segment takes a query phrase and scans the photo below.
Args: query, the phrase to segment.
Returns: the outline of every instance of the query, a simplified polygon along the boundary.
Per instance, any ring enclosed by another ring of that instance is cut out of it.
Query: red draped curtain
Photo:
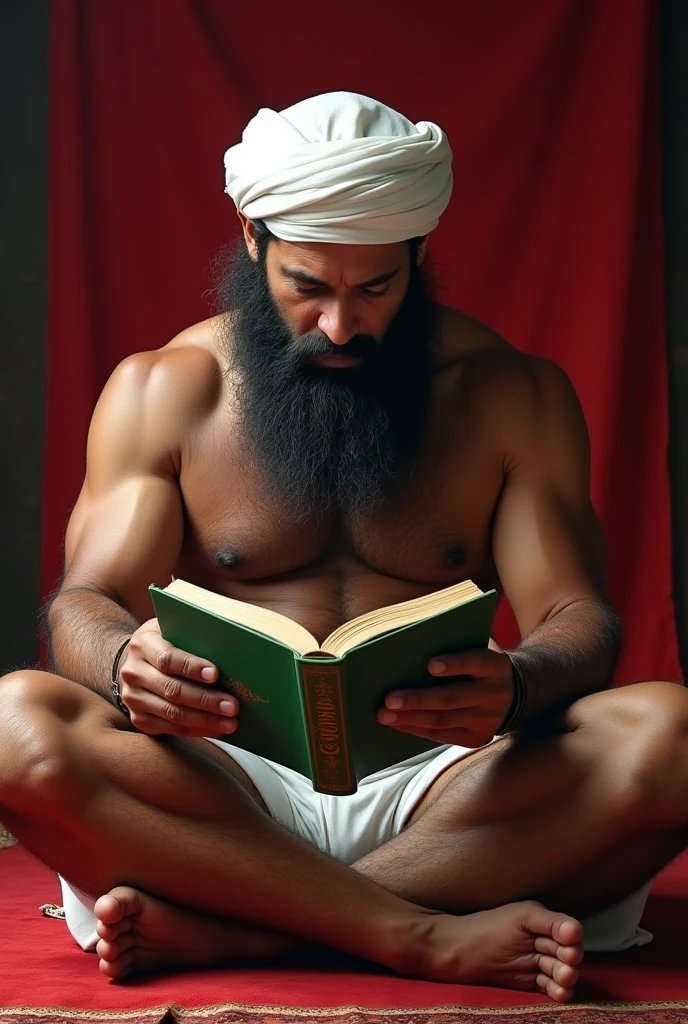
[[[416,120],[431,119],[445,128],[454,152],[455,194],[430,245],[443,299],[494,327],[519,348],[554,359],[569,373],[581,399],[592,435],[592,496],[608,536],[611,597],[625,623],[626,645],[619,671],[620,679],[680,676],[671,590],[660,178],[657,2],[653,0],[457,0],[396,7],[353,0],[337,8],[308,0],[241,5],[219,0],[53,0],[50,196],[50,311],[43,548],[43,589],[54,587],[61,568],[63,529],[83,477],[86,429],[100,389],[117,362],[133,351],[161,346],[186,325],[207,316],[208,265],[213,254],[237,230],[232,203],[223,193],[222,155],[260,105],[281,108],[316,92],[345,89],[371,94]],[[509,643],[514,625],[504,618],[500,637]]]

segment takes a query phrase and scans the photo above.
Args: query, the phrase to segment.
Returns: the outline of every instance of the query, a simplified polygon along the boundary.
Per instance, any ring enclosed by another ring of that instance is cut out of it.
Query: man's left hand
[[[400,731],[428,738],[438,742],[476,748],[490,742],[505,720],[514,698],[514,680],[511,662],[506,654],[491,649],[436,656],[428,662],[428,672],[437,678],[440,685],[414,689],[393,690],[386,695],[383,708],[378,711],[378,721]]]

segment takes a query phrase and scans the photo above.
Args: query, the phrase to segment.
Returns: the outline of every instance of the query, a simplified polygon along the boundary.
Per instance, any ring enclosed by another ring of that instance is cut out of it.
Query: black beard
[[[226,344],[230,367],[238,371],[238,395],[245,452],[259,473],[266,498],[275,499],[290,518],[320,517],[337,508],[358,517],[367,516],[381,504],[393,488],[408,478],[426,425],[433,369],[434,305],[421,269],[413,264],[405,297],[382,341],[360,335],[337,347],[320,331],[296,338],[289,331],[269,290],[265,260],[267,243],[254,263],[242,242],[220,256],[216,268],[219,272],[216,290],[222,312],[229,312]],[[309,356],[331,354],[361,356],[363,362],[353,368],[327,370],[309,363]]]

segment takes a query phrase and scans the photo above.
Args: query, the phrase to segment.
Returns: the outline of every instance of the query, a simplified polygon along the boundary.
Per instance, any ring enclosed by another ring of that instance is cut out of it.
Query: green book
[[[220,671],[219,685],[236,696],[240,702],[239,727],[227,741],[290,768],[311,779],[315,791],[343,795],[355,793],[359,779],[439,745],[431,740],[406,734],[377,723],[376,714],[390,689],[436,685],[440,682],[426,671],[431,656],[487,646],[498,597],[495,591],[483,592],[469,580],[413,600],[373,610],[340,626],[321,645],[304,627],[279,613],[210,592],[178,579],[165,588],[149,587],[162,635],[177,648],[210,660]]]

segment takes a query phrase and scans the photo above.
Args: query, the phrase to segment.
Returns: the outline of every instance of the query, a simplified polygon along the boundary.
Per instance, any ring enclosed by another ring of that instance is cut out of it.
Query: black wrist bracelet
[[[514,696],[510,707],[503,723],[498,732],[501,735],[513,731],[518,724],[523,715],[527,701],[527,693],[525,680],[517,661],[509,652],[505,652],[510,661],[512,667],[514,682]]]
[[[132,637],[128,637],[120,646],[115,655],[113,662],[110,684],[112,696],[115,704],[129,719],[131,717],[130,712],[122,698],[119,680],[119,667],[126,649]]]

